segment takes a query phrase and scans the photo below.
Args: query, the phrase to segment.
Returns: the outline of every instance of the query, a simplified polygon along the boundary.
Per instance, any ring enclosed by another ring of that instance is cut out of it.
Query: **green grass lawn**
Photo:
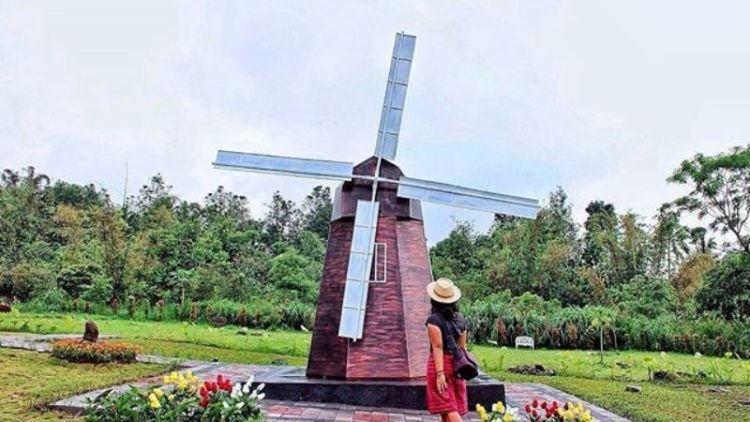
[[[750,407],[740,405],[739,401],[750,397],[750,363],[736,359],[702,357],[680,354],[627,351],[606,353],[602,365],[598,353],[586,351],[518,350],[475,345],[472,349],[486,371],[501,380],[544,383],[576,395],[636,421],[750,421]],[[304,366],[310,341],[310,333],[274,331],[250,331],[241,336],[236,327],[217,328],[173,322],[151,322],[127,321],[104,317],[95,317],[101,333],[122,336],[126,341],[142,345],[145,353],[204,360],[217,359],[228,362],[269,364],[280,363]],[[45,315],[25,314],[20,316],[0,316],[0,331],[25,331],[39,333],[73,333],[82,332],[85,315]],[[507,369],[520,364],[538,364],[557,370],[558,377],[538,377],[514,374]],[[684,373],[677,381],[667,383],[648,381],[649,367]],[[642,394],[627,393],[623,390],[628,383],[643,387]],[[714,384],[720,384],[729,392],[717,393],[707,391]],[[54,386],[40,383],[40,391],[52,392]],[[0,382],[7,383],[11,375],[0,373]],[[46,402],[43,393],[37,401]],[[696,378],[692,374],[704,374]]]
[[[37,407],[74,394],[135,380],[151,375],[162,373],[168,370],[168,366],[147,364],[109,364],[103,365],[81,364],[72,364],[53,359],[48,354],[22,350],[0,349],[0,421],[26,421],[73,420],[68,416],[47,411],[38,411]]]

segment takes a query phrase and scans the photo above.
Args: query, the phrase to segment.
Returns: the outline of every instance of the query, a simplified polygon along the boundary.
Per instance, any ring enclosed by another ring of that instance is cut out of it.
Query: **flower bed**
[[[481,420],[485,422],[598,422],[591,414],[590,410],[584,408],[581,402],[576,405],[570,402],[565,404],[561,407],[555,400],[551,403],[536,400],[525,405],[522,412],[515,408],[507,407],[500,401],[492,406],[491,412],[487,412],[483,406],[477,405],[476,410],[479,415]]]
[[[243,383],[234,383],[220,374],[215,381],[201,381],[188,371],[185,375],[174,373],[164,377],[165,387],[142,391],[135,387],[118,396],[107,391],[88,403],[86,417],[86,422],[108,422],[112,421],[125,422],[157,421],[168,422],[186,421],[205,422],[219,421],[226,422],[245,422],[262,420],[259,404],[264,397],[262,384],[255,389],[250,389],[253,382],[252,377]]]
[[[51,355],[57,358],[76,363],[107,363],[111,362],[124,363],[131,363],[135,361],[137,354],[140,350],[138,346],[117,342],[104,341],[95,343],[82,341],[77,339],[65,339],[54,341],[51,345]]]

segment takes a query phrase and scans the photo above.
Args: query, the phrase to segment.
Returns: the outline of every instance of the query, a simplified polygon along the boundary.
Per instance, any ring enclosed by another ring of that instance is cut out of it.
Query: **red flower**
[[[538,415],[535,409],[534,411],[533,409],[532,413],[531,413],[534,418],[536,418]]]
[[[541,407],[541,408],[546,410],[548,405],[547,406],[547,402],[542,402]]]
[[[208,397],[202,397],[199,403],[200,406],[204,408],[208,406],[209,401]]]
[[[526,413],[531,413],[531,408],[529,404],[526,404],[525,409]]]
[[[536,408],[539,406],[538,400],[535,399],[536,400],[533,400],[532,405],[535,409]]]

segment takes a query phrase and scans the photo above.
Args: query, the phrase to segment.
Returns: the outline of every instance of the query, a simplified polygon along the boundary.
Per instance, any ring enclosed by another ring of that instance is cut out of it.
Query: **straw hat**
[[[461,296],[461,292],[459,288],[454,285],[453,281],[447,278],[440,278],[436,281],[432,282],[427,285],[427,294],[434,300],[441,303],[453,303],[459,300]]]

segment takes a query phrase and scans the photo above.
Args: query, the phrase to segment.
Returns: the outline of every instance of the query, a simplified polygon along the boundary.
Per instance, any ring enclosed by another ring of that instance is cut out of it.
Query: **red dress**
[[[442,394],[438,392],[436,367],[432,351],[429,356],[427,365],[426,388],[426,398],[428,411],[433,414],[443,414],[457,412],[462,415],[468,413],[468,403],[466,381],[455,377],[453,367],[453,355],[444,347],[443,354],[443,370],[446,378],[447,388]],[[458,342],[462,333],[466,331],[466,322],[463,316],[457,312],[452,318],[447,319],[438,313],[432,313],[424,325],[433,325],[439,327],[444,345]],[[453,341],[447,341],[449,335]]]
[[[454,412],[464,415],[468,413],[468,400],[465,380],[455,378],[453,370],[453,357],[450,353],[444,352],[444,360],[443,369],[447,384],[447,388],[442,394],[438,392],[437,383],[437,374],[433,354],[430,353],[427,365],[427,380],[426,398],[428,411],[433,414],[444,414]]]

